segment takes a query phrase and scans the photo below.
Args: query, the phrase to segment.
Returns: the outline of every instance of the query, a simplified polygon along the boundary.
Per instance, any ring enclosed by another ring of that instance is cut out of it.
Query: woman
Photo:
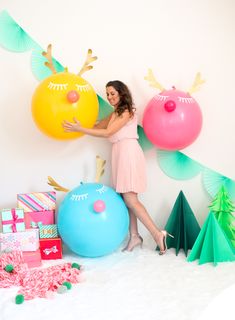
[[[114,108],[114,112],[108,117],[102,120],[91,129],[82,127],[79,121],[74,117],[74,123],[65,120],[62,124],[65,132],[81,132],[92,136],[108,138],[112,145],[112,179],[113,185],[117,192],[121,194],[129,212],[130,220],[130,227],[129,225],[130,237],[129,242],[124,250],[131,251],[137,246],[142,245],[143,240],[138,231],[137,218],[141,221],[149,231],[160,249],[159,254],[161,255],[165,253],[167,249],[166,242],[166,238],[168,234],[165,230],[161,230],[156,226],[143,205],[138,198],[138,193],[146,191],[146,183],[145,160],[143,152],[138,142],[137,125],[137,118],[133,104],[131,93],[126,85],[119,80],[107,82],[106,91],[108,101]]]

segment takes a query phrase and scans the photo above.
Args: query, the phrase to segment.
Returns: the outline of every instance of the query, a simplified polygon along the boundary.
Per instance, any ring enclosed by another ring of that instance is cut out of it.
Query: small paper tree
[[[203,225],[201,230],[191,251],[187,260],[187,261],[191,262],[199,258],[199,264],[207,263],[212,261],[216,266],[218,262],[235,261],[235,251],[231,243],[228,239],[225,233],[220,226],[214,214],[211,211]]]
[[[235,211],[235,207],[234,205],[230,199],[227,191],[225,187],[222,185],[209,207],[214,214],[219,224],[226,234],[228,238],[232,243],[235,248],[235,218],[233,214],[231,213]]]
[[[192,249],[195,241],[200,231],[200,227],[188,202],[182,191],[180,191],[167,222],[165,228],[168,232],[174,236],[174,238],[167,237],[167,248],[176,248],[176,255],[178,255],[179,250],[182,248],[184,251],[186,256],[189,249]]]

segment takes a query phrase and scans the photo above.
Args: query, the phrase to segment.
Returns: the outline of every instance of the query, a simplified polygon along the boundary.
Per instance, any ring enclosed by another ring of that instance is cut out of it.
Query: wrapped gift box
[[[18,207],[24,209],[25,215],[25,222],[26,228],[32,228],[32,223],[36,223],[40,222],[45,225],[50,224],[54,224],[55,220],[56,196],[56,192],[51,191],[49,192],[38,192],[22,194],[17,194],[17,203]]]
[[[12,233],[0,233],[0,251],[7,250],[11,250],[32,251],[36,251],[39,247],[39,229],[26,229],[25,231]]]
[[[57,225],[55,224],[51,224],[49,225],[40,225],[39,228],[39,237],[42,238],[57,238],[58,236]]]
[[[41,266],[42,262],[41,261],[41,253],[39,248],[38,250],[34,251],[23,251],[22,253],[25,263],[27,263],[28,267],[31,268]]]
[[[24,210],[19,208],[14,208],[12,209],[5,209],[1,210],[2,229],[3,233],[9,233],[23,231],[25,230],[24,214]]]
[[[47,211],[41,211],[29,212],[25,212],[25,224],[26,228],[32,228],[39,227],[40,224],[44,224],[45,225],[49,224],[54,224],[55,220],[55,212],[54,210],[51,210]]]
[[[42,260],[61,259],[62,259],[62,243],[61,238],[54,238],[50,239],[40,239],[40,248]]]

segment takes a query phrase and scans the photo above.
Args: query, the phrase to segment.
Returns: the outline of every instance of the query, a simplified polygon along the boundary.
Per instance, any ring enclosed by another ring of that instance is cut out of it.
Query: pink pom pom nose
[[[72,90],[68,92],[67,95],[67,99],[70,103],[74,103],[78,101],[79,99],[79,95],[77,91],[76,90]]]
[[[176,106],[176,103],[172,100],[168,100],[164,105],[164,107],[167,112],[171,112],[175,110]]]
[[[94,202],[93,208],[95,212],[100,213],[104,211],[106,207],[105,202],[102,200],[98,200]]]

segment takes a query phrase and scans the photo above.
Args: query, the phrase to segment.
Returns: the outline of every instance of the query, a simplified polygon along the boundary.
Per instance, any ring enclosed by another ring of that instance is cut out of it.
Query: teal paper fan
[[[153,146],[153,145],[148,139],[144,132],[143,128],[142,128],[139,124],[137,129],[138,131],[139,139],[138,141],[143,150],[144,151],[145,151],[152,148]]]
[[[163,172],[170,177],[177,180],[185,180],[190,179],[194,177],[199,174],[202,170],[202,166],[197,162],[193,160],[184,154],[178,151],[172,151],[157,150],[157,157],[159,165]]]
[[[43,49],[39,47],[37,50],[33,50],[32,52],[31,61],[31,68],[33,73],[36,78],[40,81],[46,78],[52,74],[51,70],[47,67],[46,67],[44,63],[48,60],[42,55]],[[53,64],[57,72],[61,72],[64,71],[64,68],[56,59],[52,58]]]
[[[235,181],[214,171],[207,168],[205,168],[202,175],[203,177],[203,183],[206,190],[212,198],[217,194],[222,185],[225,187],[230,197],[234,202],[235,200]]]
[[[0,14],[0,44],[5,48],[8,50],[16,52],[24,52],[38,47],[37,43],[16,23],[6,11],[2,11]]]
[[[99,105],[99,110],[98,119],[99,121],[105,118],[110,115],[113,111],[113,107],[101,97],[97,94],[98,101]]]

